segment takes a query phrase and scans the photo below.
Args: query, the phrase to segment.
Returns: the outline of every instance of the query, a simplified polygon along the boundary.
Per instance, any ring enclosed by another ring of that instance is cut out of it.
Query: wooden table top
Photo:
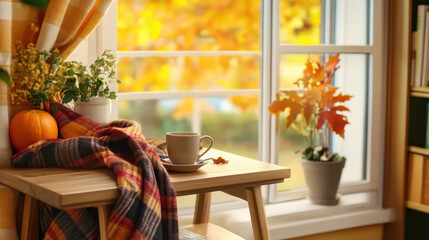
[[[12,168],[10,169],[0,169],[0,182],[55,207],[64,209],[86,207],[100,205],[100,203],[111,204],[117,199],[119,193],[113,172],[109,169],[86,169],[64,168]],[[203,157],[212,157],[216,158],[220,156],[229,161],[229,164],[215,164],[211,161],[196,172],[188,173],[170,173],[171,180],[174,188],[178,196],[196,193],[247,187],[283,182],[285,178],[290,178],[290,169],[285,167],[265,163],[229,153],[212,149]]]

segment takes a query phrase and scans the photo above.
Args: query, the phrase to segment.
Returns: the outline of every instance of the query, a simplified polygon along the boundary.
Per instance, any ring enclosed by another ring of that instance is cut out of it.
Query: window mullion
[[[329,33],[330,31],[329,38],[329,44],[335,44],[336,42],[336,41],[335,37],[337,33],[336,32],[337,28],[336,27],[336,20],[337,22],[336,15],[337,17],[336,8],[336,0],[328,0],[330,1],[330,5],[329,8],[330,14],[327,16],[331,16],[329,18]]]
[[[318,53],[323,54],[328,53],[367,53],[371,54],[375,51],[373,46],[361,45],[362,46],[357,45],[353,46],[347,45],[309,45],[311,46],[305,45],[282,44],[278,47],[279,54],[305,54],[312,53],[316,54]]]
[[[264,10],[267,16],[263,20],[267,22],[267,29],[264,33],[271,46],[265,50],[270,51],[269,58],[264,60],[268,61],[267,67],[262,70],[270,72],[269,80],[266,86],[269,89],[266,89],[265,94],[266,103],[263,107],[265,112],[267,126],[263,126],[267,132],[263,136],[263,140],[269,142],[263,146],[266,153],[265,156],[269,158],[270,163],[277,164],[278,156],[278,141],[277,143],[278,135],[278,118],[269,114],[268,109],[269,104],[274,100],[280,85],[279,74],[279,69],[281,50],[279,31],[279,1],[277,0],[273,1],[263,1],[266,2]],[[275,184],[269,186],[268,202],[274,202],[277,197],[277,185]]]
[[[160,56],[167,57],[188,56],[258,56],[260,55],[260,51],[117,51],[116,53],[118,57],[145,57]]]
[[[327,17],[329,16],[329,12],[327,12],[329,8],[328,9],[329,4],[329,0],[321,0],[321,17],[320,34],[321,44],[329,43],[328,37],[329,37],[328,30],[327,32],[325,26],[327,25],[326,22],[328,21]]]
[[[105,49],[113,50],[113,55],[117,56],[116,55],[117,43],[117,31],[116,33],[117,18],[118,0],[113,0],[112,4],[106,13],[103,19],[99,25],[96,30],[97,43],[96,44],[97,46],[91,52],[95,52],[88,57],[92,58],[91,62],[96,59],[96,57],[101,55]],[[112,110],[111,119],[118,119],[118,103],[117,99],[112,101]],[[116,81],[112,81],[109,85],[109,88],[113,91],[118,91],[118,87]]]
[[[118,100],[137,100],[158,99],[178,98],[191,97],[197,97],[201,98],[210,97],[227,97],[235,95],[261,94],[259,89],[238,89],[236,90],[204,90],[182,91],[158,91],[136,92],[128,92],[118,93]]]

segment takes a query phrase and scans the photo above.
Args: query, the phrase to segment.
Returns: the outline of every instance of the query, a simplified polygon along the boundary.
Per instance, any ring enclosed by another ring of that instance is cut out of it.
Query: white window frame
[[[385,131],[386,77],[386,40],[383,36],[387,36],[386,17],[383,10],[388,9],[384,0],[373,0],[371,10],[378,13],[370,20],[373,24],[369,31],[369,36],[370,40],[368,45],[303,45],[281,44],[277,29],[279,29],[279,11],[263,12],[267,13],[264,20],[272,22],[271,45],[272,51],[271,62],[273,63],[271,67],[273,76],[264,75],[264,82],[269,82],[270,77],[275,80],[272,83],[272,88],[267,87],[264,91],[266,92],[270,91],[271,98],[269,102],[274,100],[279,84],[279,70],[280,56],[283,54],[321,54],[352,53],[367,54],[371,57],[368,71],[371,73],[369,84],[368,103],[368,122],[367,149],[367,179],[365,180],[348,184],[342,184],[338,191],[342,193],[348,193],[368,191],[377,191],[379,198],[378,200],[381,205],[382,193],[382,181],[384,161]],[[305,196],[305,189],[300,189],[289,191],[282,193],[278,193],[276,189],[277,185],[271,185],[269,192],[269,202],[278,202],[302,198]],[[270,159],[270,163],[276,163],[278,156],[277,144],[262,144],[263,154],[262,159]],[[275,143],[278,132],[278,122],[276,116],[271,116],[271,121],[269,127],[271,132],[270,135],[265,137],[270,139],[270,143]],[[279,9],[279,1],[264,1],[267,8]],[[268,31],[263,34],[270,34]],[[264,105],[265,110],[268,105]]]
[[[262,54],[261,59],[262,65],[260,89],[191,91],[163,92],[148,92],[118,93],[118,99],[135,100],[171,98],[180,98],[188,96],[200,97],[213,97],[252,94],[256,93],[260,94],[260,124],[259,128],[260,144],[260,160],[276,164],[278,151],[275,143],[277,134],[277,117],[269,115],[268,107],[275,97],[279,82],[279,63],[281,54],[300,54],[317,53],[324,54],[347,53],[358,53],[369,54],[372,58],[369,72],[372,72],[369,97],[369,112],[368,157],[368,179],[364,181],[341,186],[340,191],[346,193],[364,191],[377,191],[381,189],[381,182],[384,154],[384,139],[385,99],[386,94],[385,87],[386,76],[382,69],[386,69],[384,51],[385,41],[383,37],[386,28],[383,27],[384,14],[377,14],[372,21],[374,25],[370,34],[370,44],[358,46],[336,45],[301,45],[281,44],[278,34],[279,24],[279,12],[269,10],[279,8],[279,1],[263,0],[263,33],[261,50]],[[95,48],[89,47],[90,53],[98,55],[102,53],[103,49],[116,49],[116,32],[112,26],[116,26],[117,1],[116,0],[102,23],[96,30],[97,43]],[[130,51],[128,52],[116,52],[117,56],[137,57],[160,56],[210,56],[233,55],[247,56],[260,55],[258,51],[164,51]],[[304,197],[304,190],[289,191],[285,194],[277,193],[275,184],[270,187],[269,202],[275,202],[300,198]],[[384,6],[383,0],[374,0],[372,8],[375,12],[383,12]],[[113,116],[117,118],[117,101],[115,103]],[[264,129],[271,129],[265,132]]]
[[[313,205],[303,198],[305,193],[303,189],[295,190],[284,193],[278,193],[275,184],[265,188],[264,197],[266,201],[266,210],[272,239],[281,238],[296,237],[353,227],[382,223],[393,221],[393,212],[388,209],[382,209],[383,190],[382,181],[384,165],[386,82],[387,39],[383,39],[387,34],[387,16],[388,2],[384,0],[373,0],[372,10],[378,13],[372,18],[373,26],[370,36],[370,45],[354,46],[326,45],[309,46],[280,44],[278,35],[279,23],[278,11],[270,11],[278,8],[278,0],[261,0],[263,4],[263,33],[261,45],[261,76],[260,89],[219,91],[148,92],[132,93],[118,93],[118,99],[137,100],[192,96],[199,97],[213,97],[254,93],[260,94],[259,130],[259,158],[265,162],[276,163],[278,152],[276,148],[277,120],[275,116],[271,116],[267,109],[275,97],[279,83],[278,68],[281,54],[298,54],[319,53],[323,54],[346,53],[363,53],[371,55],[371,62],[369,70],[372,74],[368,94],[369,100],[367,150],[367,180],[361,182],[340,186],[340,192],[344,194],[341,203],[335,207],[326,207]],[[105,18],[89,41],[89,59],[93,59],[102,53],[104,49],[116,49],[116,31],[116,27],[117,7],[117,0],[113,4],[107,13]],[[212,205],[211,221],[228,229],[232,225],[232,231],[240,229],[243,223],[242,235],[251,238],[250,219],[246,217],[240,218],[236,215],[247,212],[247,206],[241,203]],[[161,52],[145,51],[143,52],[128,52],[129,56],[153,56],[203,55],[207,56],[230,55],[249,55],[260,54],[259,52],[243,51],[205,52],[201,51],[177,52]],[[192,222],[192,209],[179,210],[181,224],[186,224]],[[112,118],[118,117],[117,101],[114,101]],[[286,220],[298,214],[301,220]],[[356,218],[365,219],[365,222],[356,221]],[[230,209],[235,209],[236,213],[232,213]],[[119,52],[117,56],[125,56]],[[277,223],[281,219],[286,222]],[[309,228],[317,225],[317,228]]]

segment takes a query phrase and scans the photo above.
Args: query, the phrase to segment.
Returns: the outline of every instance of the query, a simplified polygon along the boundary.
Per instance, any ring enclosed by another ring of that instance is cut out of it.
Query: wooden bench
[[[225,232],[217,226],[208,223],[209,217],[212,191],[222,191],[247,201],[249,207],[255,239],[269,239],[269,234],[261,191],[261,185],[283,182],[285,178],[290,177],[290,169],[280,166],[265,163],[228,153],[212,149],[206,155],[214,157],[222,156],[230,163],[221,165],[210,162],[196,172],[190,173],[169,173],[174,188],[178,196],[193,194],[197,194],[193,225],[184,227],[189,230],[211,238]],[[97,207],[98,209],[101,239],[107,239],[107,224],[110,207],[116,200],[119,193],[113,172],[109,169],[82,169],[60,168],[15,168],[11,169],[0,169],[0,182],[16,190],[25,194],[21,239],[37,239],[37,201],[41,201],[59,209],[65,209],[89,207]],[[232,234],[230,238],[222,239],[237,239],[238,235]]]

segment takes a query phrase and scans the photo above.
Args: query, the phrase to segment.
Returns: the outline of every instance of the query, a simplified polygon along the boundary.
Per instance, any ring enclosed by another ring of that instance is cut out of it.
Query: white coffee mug
[[[203,155],[211,148],[213,144],[213,140],[210,136],[206,135],[201,137],[199,133],[193,132],[167,132],[166,137],[167,150],[169,157],[170,161],[174,164],[195,164],[198,159]],[[206,150],[200,154],[199,153],[201,145],[204,139],[209,139],[210,143]]]

